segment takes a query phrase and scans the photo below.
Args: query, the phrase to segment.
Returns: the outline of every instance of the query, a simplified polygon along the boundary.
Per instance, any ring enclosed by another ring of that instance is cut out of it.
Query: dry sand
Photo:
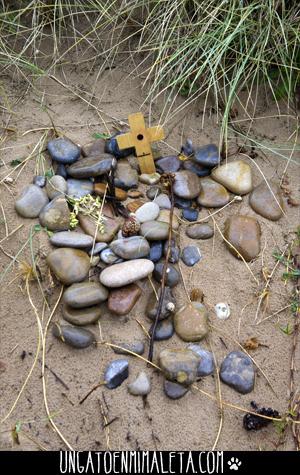
[[[218,403],[207,396],[193,390],[180,400],[171,401],[163,393],[163,377],[140,360],[130,357],[130,375],[128,381],[132,381],[140,370],[146,370],[151,379],[153,389],[146,401],[128,394],[126,382],[113,391],[102,387],[92,394],[82,406],[79,402],[89,389],[101,379],[106,363],[117,357],[110,348],[103,346],[77,351],[55,340],[49,330],[46,351],[46,363],[63,381],[67,388],[47,369],[45,374],[49,409],[55,423],[71,446],[77,450],[103,450],[108,447],[100,401],[108,421],[114,420],[109,427],[109,447],[114,450],[127,449],[203,450],[213,448],[220,422]],[[261,217],[263,253],[249,266],[260,283],[259,288],[246,267],[228,252],[217,229],[213,240],[198,242],[204,259],[192,270],[181,264],[188,291],[197,286],[203,290],[206,304],[211,308],[218,302],[229,302],[232,316],[226,321],[219,321],[211,310],[210,321],[221,332],[213,331],[203,346],[212,348],[219,365],[227,352],[238,349],[232,338],[242,343],[250,337],[256,336],[263,345],[251,354],[270,380],[273,391],[258,370],[254,392],[243,396],[221,383],[222,400],[250,410],[250,400],[285,413],[288,406],[292,338],[279,330],[294,318],[289,309],[259,326],[253,325],[258,296],[264,285],[262,269],[271,271],[275,263],[271,253],[290,242],[299,220],[299,208],[286,206],[286,214],[280,221],[274,223]],[[11,171],[10,160],[26,157],[41,136],[42,130],[22,135],[28,130],[49,126],[49,118],[41,106],[41,94],[55,125],[79,144],[90,142],[92,133],[106,131],[99,115],[86,104],[47,78],[37,84],[38,90],[32,90],[14,107],[9,126],[16,129],[2,145],[1,178]],[[19,269],[16,263],[7,274],[1,286],[1,341],[0,358],[6,369],[0,374],[1,419],[5,417],[15,400],[30,370],[36,352],[38,331],[35,314],[27,296],[24,283],[18,275]],[[43,397],[40,354],[36,367],[12,414],[0,427],[0,448],[6,450],[40,450],[39,445],[51,451],[67,447],[53,430],[47,418]],[[67,70],[69,84],[82,85],[90,91],[95,85],[95,94],[102,99],[98,106],[112,116],[125,120],[128,114],[138,110],[145,98],[139,79],[129,79],[121,68],[108,71],[97,82],[95,75],[86,75],[83,66]],[[225,406],[223,425],[216,448],[220,450],[274,450],[279,437],[272,424],[259,432],[246,432],[242,426],[243,412]],[[219,131],[216,114],[208,113],[201,129],[203,104],[197,104],[165,125],[168,145],[179,151],[183,137],[191,137],[195,144],[218,143]],[[12,176],[17,178],[13,185],[1,185],[0,192],[9,232],[22,223],[22,229],[1,244],[6,253],[15,255],[28,238],[31,226],[38,220],[24,220],[14,212],[14,199],[18,192],[31,181],[35,170],[35,159],[30,159],[20,175],[16,170]],[[111,316],[104,305],[101,320],[102,337],[107,341],[127,341],[146,338],[136,319],[149,327],[144,311],[150,289],[147,280],[140,284],[145,292],[131,314],[125,317]],[[294,128],[286,120],[269,117],[255,122],[254,135],[259,141],[292,149],[292,141],[287,141]],[[286,164],[284,159],[269,153],[263,154],[257,149],[258,156],[252,165],[255,186],[262,181],[261,171],[268,179],[280,180]],[[40,256],[39,261],[50,306],[54,305],[59,293],[59,284],[51,287],[44,259],[50,248],[46,233],[40,231],[33,240],[34,253]],[[266,316],[289,304],[291,287],[285,286],[281,278],[284,269],[279,265],[273,276]],[[246,195],[241,203],[235,203],[215,216],[220,229],[228,215],[239,212],[253,216]],[[288,167],[289,187],[299,198],[299,166],[291,162]],[[41,317],[42,313],[42,296],[36,282],[30,282],[30,295]],[[185,343],[175,336],[171,340],[155,343],[155,356],[162,348],[185,347]],[[5,81],[11,102],[16,101],[24,89],[6,77]],[[210,376],[198,383],[199,388],[214,396],[216,392],[216,377]],[[277,115],[276,107],[260,99],[257,115],[261,117]],[[17,422],[21,423],[20,445],[12,445],[10,431]],[[179,306],[186,301],[183,285],[178,285],[175,293]],[[186,236],[182,225],[180,235],[180,246],[196,243]],[[0,250],[1,270],[5,270],[12,260]],[[289,434],[278,450],[287,450],[295,447]],[[157,123],[160,116],[159,105],[152,107],[152,124]],[[28,244],[18,260],[30,262],[30,249]],[[173,151],[165,143],[159,147],[164,155]],[[0,221],[0,240],[5,237],[5,225]],[[236,139],[232,136],[230,147],[235,152]],[[61,318],[60,305],[53,320]],[[111,132],[113,124],[103,115]],[[299,162],[299,154],[294,153],[292,159]],[[44,326],[49,314],[46,310],[43,321]],[[92,330],[98,335],[100,330],[95,326]],[[145,104],[142,109],[146,113],[149,107]],[[199,217],[207,215],[204,209]],[[241,111],[237,119],[244,118]]]

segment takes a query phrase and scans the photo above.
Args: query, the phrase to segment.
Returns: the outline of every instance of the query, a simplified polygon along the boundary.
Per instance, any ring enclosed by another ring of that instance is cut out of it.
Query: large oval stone
[[[97,242],[110,242],[114,237],[117,233],[120,228],[121,224],[121,220],[118,218],[112,218],[106,217],[103,221],[104,228],[102,233],[99,227],[96,234],[96,229],[97,225],[96,221],[89,216],[79,213],[78,218],[81,228],[89,235],[94,239],[95,236]]]
[[[150,241],[163,240],[168,238],[169,230],[169,224],[161,221],[147,221],[142,224],[140,230],[140,234]]]
[[[148,256],[150,251],[150,247],[148,241],[144,237],[140,236],[133,236],[128,238],[118,239],[112,242],[110,245],[111,250],[118,256],[124,259],[136,259]]]
[[[154,268],[153,262],[147,259],[134,259],[136,260],[127,261],[117,264],[115,264],[103,270],[100,276],[100,282],[104,285],[110,288],[115,288],[124,286],[137,281],[146,277],[151,274]]]
[[[239,195],[243,195],[249,193],[252,189],[252,175],[251,168],[248,164],[241,160],[237,160],[220,166],[214,169],[213,170],[211,175],[213,179],[225,186],[228,190]]]
[[[224,186],[218,183],[210,178],[206,177],[201,179],[200,182],[201,186],[201,190],[197,200],[200,205],[205,207],[212,208],[216,208],[221,207],[227,204],[230,200],[230,196],[228,192]]]
[[[175,173],[175,179],[173,187],[174,194],[181,198],[187,199],[191,199],[195,198],[199,195],[200,191],[200,182],[198,176],[194,173],[188,170],[184,170]]]
[[[174,319],[175,330],[177,334],[182,340],[190,342],[199,341],[205,337],[209,333],[208,319],[208,315],[206,307],[202,304],[198,302],[193,302],[184,306],[175,314]]]
[[[192,351],[188,349],[166,349],[161,351],[159,357],[159,364],[165,375],[168,380],[174,381],[181,384],[188,385],[192,384],[196,380],[197,376],[197,371],[198,365],[200,361],[200,357]]]
[[[131,284],[111,291],[109,295],[108,302],[108,309],[115,314],[120,315],[125,315],[129,313],[132,309],[138,300],[141,295],[142,291],[141,291],[140,287],[135,284]]]
[[[93,156],[83,158],[72,165],[68,169],[68,175],[74,178],[88,178],[93,177],[100,176],[109,172],[111,168],[113,159],[110,155],[106,154],[101,154],[97,155],[91,155]]]
[[[74,283],[83,281],[88,275],[89,270],[90,266],[90,260],[88,254],[83,251],[77,249],[65,248],[59,248],[49,253],[47,257],[47,262],[50,268],[59,280],[64,284],[69,285]]]
[[[64,291],[63,300],[65,304],[76,309],[83,308],[95,305],[107,300],[108,296],[108,290],[98,282],[82,282],[73,284],[68,288]]]
[[[253,210],[257,213],[266,218],[270,220],[275,221],[279,220],[283,214],[283,201],[279,186],[273,182],[263,182],[253,190],[249,198],[249,203]]]
[[[214,230],[213,229],[209,224],[203,223],[198,223],[200,224],[195,224],[191,225],[186,228],[186,235],[192,239],[201,239],[203,240],[211,238],[214,234]]]
[[[220,372],[220,377],[222,381],[232,387],[237,391],[243,394],[246,394],[252,391],[254,387],[255,377],[255,373],[252,361],[246,354],[240,351],[233,351],[226,356],[221,365]]]
[[[246,261],[250,261],[255,258],[256,258],[260,251],[260,242],[261,230],[260,225],[256,219],[252,217],[241,215],[234,215],[226,219],[224,231],[224,236],[230,244],[226,243],[229,250],[235,257],[239,258],[243,257]]]
[[[101,308],[98,306],[93,306],[85,308],[75,309],[64,304],[63,309],[63,316],[65,320],[74,325],[81,326],[92,324],[99,320],[101,313]]]
[[[15,202],[15,208],[19,215],[25,218],[34,218],[38,217],[41,211],[49,201],[46,192],[41,188],[34,184],[32,184],[25,187],[17,198]]]
[[[144,222],[156,220],[159,214],[160,210],[160,209],[157,203],[153,202],[148,202],[139,207],[135,213],[136,217],[140,223],[144,223]]]
[[[54,323],[52,331],[54,336],[61,341],[75,348],[80,349],[86,348],[96,342],[95,335],[90,331],[86,329],[69,325],[62,325],[58,323]]]
[[[50,155],[53,160],[59,163],[66,164],[71,164],[75,162],[80,156],[80,147],[65,137],[59,137],[48,142],[47,147],[48,151]]]
[[[92,247],[93,241],[92,237],[82,233],[74,231],[63,231],[54,233],[50,238],[50,241],[52,245],[59,247],[66,247],[83,249]]]
[[[41,225],[51,231],[65,231],[69,229],[70,225],[70,213],[67,202],[64,196],[58,196],[55,198],[43,208],[39,216],[39,218]]]

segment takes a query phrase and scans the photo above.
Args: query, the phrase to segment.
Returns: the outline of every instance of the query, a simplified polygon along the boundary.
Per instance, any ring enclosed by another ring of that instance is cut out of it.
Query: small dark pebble
[[[107,367],[104,374],[104,379],[106,387],[110,389],[113,389],[121,385],[123,381],[127,378],[129,373],[128,370],[129,365],[127,360],[123,359],[119,359],[111,362]]]
[[[114,352],[117,354],[124,354],[128,356],[135,356],[125,350],[128,350],[139,355],[141,355],[144,353],[145,347],[144,343],[140,341],[136,341],[131,343],[127,343],[119,342],[115,344],[120,347],[122,348],[120,348],[112,347]]]
[[[244,416],[243,421],[243,425],[245,429],[249,431],[252,430],[258,430],[263,428],[267,426],[271,421],[270,419],[266,419],[258,416],[260,415],[277,418],[280,418],[280,414],[275,410],[271,408],[258,408],[257,404],[252,400],[251,405],[257,414],[257,415],[252,414],[248,413]]]
[[[118,159],[123,158],[125,158],[135,153],[135,149],[133,148],[124,149],[120,150],[117,142],[116,137],[122,134],[119,132],[113,136],[105,141],[105,150],[104,148],[105,153],[108,153],[112,155],[116,158]]]
[[[180,254],[180,250],[176,243],[174,239],[172,239],[171,242],[171,247],[169,257],[169,262],[173,264],[177,263],[179,260]],[[167,254],[168,246],[168,242],[166,241],[164,245],[164,256],[168,255]]]
[[[192,200],[189,200],[181,198],[177,196],[174,196],[174,203],[175,207],[182,209],[191,208],[192,204]]]
[[[187,393],[189,389],[185,387],[178,383],[167,380],[165,380],[164,383],[164,391],[167,396],[171,399],[178,399],[182,397]]]
[[[197,209],[192,208],[182,209],[182,217],[187,220],[191,222],[197,221],[199,213]]]
[[[203,166],[190,160],[187,160],[183,162],[183,167],[185,170],[189,170],[196,174],[198,175],[196,176],[203,177],[208,176],[211,174],[211,170],[210,169]]]
[[[212,168],[216,166],[220,163],[220,156],[218,148],[215,144],[210,144],[203,146],[196,149],[194,153],[194,161],[201,165],[210,168]]]
[[[159,261],[161,258],[163,254],[163,241],[153,241],[150,246],[150,250],[149,259],[153,262],[155,263]]]
[[[67,179],[68,176],[67,169],[64,164],[60,163],[59,163],[56,170],[55,174],[61,176],[66,179]]]
[[[177,285],[179,281],[179,274],[175,267],[171,264],[168,264],[168,266],[166,274],[166,280],[165,285],[172,288],[173,287]],[[161,283],[162,276],[163,272],[164,263],[157,263],[155,266],[153,274],[154,279],[159,283]]]
[[[191,246],[186,246],[182,251],[181,258],[185,265],[189,266],[189,267],[193,266],[200,261],[202,257],[199,249],[197,246],[189,245]]]
[[[71,164],[77,161],[80,156],[81,151],[80,147],[67,138],[63,137],[59,137],[52,140],[48,142],[47,147],[49,153],[52,159],[60,163],[67,164]]]
[[[33,180],[33,184],[34,184],[42,188],[45,187],[46,183],[46,177],[43,175],[38,175],[34,176]]]
[[[151,200],[152,200],[161,193],[161,188],[158,186],[152,186],[146,191],[146,195],[150,201]]]
[[[172,321],[170,320],[161,320],[163,321],[159,321],[156,327],[154,338],[155,341],[161,341],[169,339],[173,336],[174,332],[174,326]]]
[[[80,349],[87,347],[96,342],[94,334],[90,331],[86,329],[73,326],[69,325],[60,325],[56,322],[53,326],[53,335],[61,341],[75,348]]]
[[[187,139],[185,144],[181,146],[181,153],[188,157],[192,155],[194,152],[193,144],[191,139]]]

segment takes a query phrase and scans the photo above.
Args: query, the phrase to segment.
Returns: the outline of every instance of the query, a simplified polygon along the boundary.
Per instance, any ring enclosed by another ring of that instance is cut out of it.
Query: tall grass
[[[235,105],[239,105],[248,116],[255,114],[256,102],[260,89],[279,106],[279,99],[285,100],[288,113],[296,113],[296,96],[300,81],[300,8],[298,0],[114,0],[110,1],[90,0],[40,0],[8,2],[2,0],[2,10],[0,14],[0,64],[4,70],[13,68],[30,79],[48,73],[68,58],[68,53],[75,51],[87,54],[87,58],[105,57],[104,65],[112,64],[117,57],[119,61],[132,58],[131,69],[133,74],[140,74],[144,79],[146,100],[154,101],[160,96],[164,98],[164,109],[161,113],[168,119],[201,96],[207,101],[213,99],[216,111],[221,114],[221,135],[226,140],[229,121],[235,112]],[[186,99],[176,107],[175,100],[179,94]],[[46,40],[51,46],[46,53],[41,52]]]

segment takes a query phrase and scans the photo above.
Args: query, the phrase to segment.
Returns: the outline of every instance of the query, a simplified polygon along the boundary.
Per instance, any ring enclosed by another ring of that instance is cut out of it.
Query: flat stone
[[[101,313],[101,308],[98,306],[92,306],[84,308],[75,309],[64,304],[63,309],[63,316],[65,320],[74,325],[81,326],[89,325],[94,323],[100,319]]]
[[[110,248],[106,248],[101,252],[100,256],[101,260],[106,264],[111,265],[116,263],[120,261],[120,259]],[[122,259],[121,260],[122,262]]]
[[[193,266],[199,262],[202,258],[202,256],[200,250],[197,246],[190,245],[185,247],[184,247],[181,254],[181,258],[185,265],[189,266],[189,267]]]
[[[83,281],[88,275],[90,264],[89,256],[84,251],[76,249],[66,248],[59,248],[49,253],[47,257],[47,263],[51,269],[58,279],[64,284],[69,285],[74,283]]]
[[[189,390],[189,388],[184,386],[181,384],[174,382],[170,381],[166,379],[164,382],[164,391],[165,393],[169,398],[174,400],[183,397]]]
[[[117,166],[117,168],[115,174],[115,186],[121,188],[125,190],[128,190],[132,188],[137,188],[138,184],[138,172],[131,167],[127,160],[119,160]]]
[[[71,286],[66,289],[63,295],[63,301],[67,306],[72,308],[79,309],[96,305],[101,303],[108,299],[108,290],[98,282],[94,282],[84,282],[72,284]]]
[[[144,196],[144,193],[142,191],[134,189],[130,190],[128,190],[127,194],[129,198],[136,199]]]
[[[183,162],[183,168],[194,173],[199,177],[205,177],[211,174],[211,169],[203,166],[191,160],[187,160]]]
[[[147,185],[154,185],[158,183],[160,179],[161,175],[158,173],[154,173],[150,174],[141,174],[139,177],[139,181]]]
[[[49,201],[46,192],[40,187],[34,184],[26,186],[18,196],[15,202],[15,209],[19,215],[25,218],[34,218],[38,217],[41,211]]]
[[[191,207],[193,202],[191,201],[193,200],[188,200],[181,198],[177,196],[174,196],[174,203],[175,207],[179,208],[180,209],[186,209]]]
[[[61,176],[66,180],[68,176],[66,166],[64,164],[60,163],[57,164],[57,165],[55,174]]]
[[[151,385],[150,380],[147,375],[144,371],[141,371],[135,380],[127,386],[129,393],[136,396],[144,396],[148,395],[151,391]]]
[[[127,203],[126,207],[130,213],[136,213],[137,210],[144,205],[144,201],[140,200],[134,200],[128,203]]]
[[[174,326],[172,321],[170,320],[162,320],[157,324],[154,336],[154,340],[157,341],[162,341],[170,339],[173,336],[174,332]]]
[[[226,187],[230,191],[239,195],[243,195],[249,193],[252,189],[252,176],[251,167],[246,163],[240,160],[238,160],[220,166],[214,169],[211,175],[214,180],[220,183]]]
[[[79,159],[81,151],[79,146],[70,140],[64,137],[59,137],[48,142],[47,147],[49,153],[52,159],[57,162],[64,164],[71,164],[75,162]]]
[[[53,234],[50,238],[51,244],[57,247],[66,247],[82,249],[89,248],[93,245],[93,239],[92,237],[82,233],[74,231],[60,231],[62,232],[57,232]]]
[[[179,273],[178,272],[174,266],[171,265],[173,264],[168,264],[166,275],[166,286],[171,287],[171,288],[177,285],[179,281],[180,277]],[[162,276],[163,272],[164,263],[157,263],[154,270],[153,275],[154,279],[159,283],[161,283]]]
[[[175,311],[176,307],[176,300],[173,294],[171,289],[169,287],[165,287],[164,296],[161,309],[160,315],[158,321],[163,320],[167,318],[172,315]],[[161,290],[156,293],[152,292],[149,296],[146,309],[146,313],[147,317],[153,321],[155,321],[157,313],[159,301]]]
[[[89,253],[90,257],[91,256],[99,255],[103,250],[107,248],[107,243],[103,243],[97,242],[99,243],[95,243],[94,248],[90,249],[88,253]]]
[[[197,375],[198,377],[202,377],[210,375],[214,373],[215,365],[213,355],[210,351],[206,350],[199,345],[195,344],[191,344],[187,346],[187,348],[195,352],[200,358],[200,362],[197,369]]]
[[[33,184],[40,187],[41,188],[45,187],[47,181],[45,176],[43,175],[35,175],[33,179]]]
[[[99,196],[102,197],[104,197],[106,188],[106,183],[95,183],[94,186],[94,193]],[[119,201],[123,201],[127,199],[127,192],[119,188],[115,187],[115,198]],[[108,197],[110,196],[107,189],[106,197]]]
[[[110,288],[115,288],[124,286],[130,284],[146,277],[154,271],[154,266],[153,262],[147,259],[134,259],[136,260],[127,261],[117,264],[115,264],[103,270],[100,276],[100,282],[104,285]]]
[[[159,214],[157,218],[157,221],[167,223],[169,226],[170,218],[170,210],[164,209],[162,209]],[[179,228],[179,221],[175,213],[173,211],[172,224],[172,229],[174,230],[178,230]]]
[[[140,230],[140,234],[150,241],[161,240],[167,239],[168,238],[169,230],[169,225],[166,223],[158,221],[147,221],[142,224]]]
[[[224,206],[229,202],[230,196],[228,192],[224,186],[218,183],[210,178],[202,178],[200,181],[201,186],[201,190],[197,200],[198,204],[205,207],[212,208],[216,208]]]
[[[135,215],[137,219],[140,223],[144,223],[144,222],[156,220],[160,212],[160,209],[158,205],[154,202],[147,202],[140,207],[136,210]]]
[[[79,199],[89,194],[93,194],[93,185],[92,181],[88,180],[67,179],[67,195],[71,198],[75,199]]]
[[[94,334],[90,331],[86,329],[69,325],[64,325],[55,323],[52,328],[52,332],[55,337],[64,343],[78,349],[86,348],[96,343],[96,339]]]
[[[58,175],[54,175],[47,181],[46,188],[45,187],[48,196],[51,200],[57,196],[61,194],[63,194],[63,195],[67,193],[67,183],[65,179],[62,176]]]
[[[155,164],[158,169],[161,173],[172,173],[176,172],[180,169],[181,165],[181,162],[177,156],[173,155],[169,156],[163,157],[157,160],[156,160]]]
[[[103,154],[104,152],[105,143],[104,139],[100,138],[99,138],[82,146],[81,152],[84,157],[95,155]]]
[[[186,305],[185,305],[175,313],[174,320],[175,331],[180,338],[185,341],[192,342],[199,341],[203,339],[209,332],[208,320],[208,315],[206,307],[202,304],[198,302],[192,302]]]
[[[175,173],[175,180],[173,186],[173,190],[176,195],[181,198],[186,199],[191,199],[195,198],[199,195],[200,191],[200,182],[198,176],[194,173],[188,170],[184,170]]]
[[[161,193],[154,199],[154,202],[158,205],[160,209],[171,209],[171,202],[167,194]]]
[[[124,287],[113,290],[110,292],[108,300],[108,309],[115,314],[120,315],[127,315],[132,309],[140,297],[142,292],[139,286],[135,284],[131,284]]]
[[[160,260],[163,254],[163,241],[152,241],[150,245],[150,249],[149,258],[152,262],[156,263],[157,262]]]
[[[194,158],[193,158],[196,163],[206,167],[208,168],[212,168],[220,164],[220,156],[218,148],[215,144],[209,144],[204,146],[203,146],[196,149],[194,153]]]
[[[167,379],[181,384],[188,385],[192,384],[196,380],[197,376],[197,371],[200,360],[200,358],[197,354],[192,351],[188,349],[166,349],[161,351],[159,357],[159,364],[164,374]]]
[[[93,155],[89,157],[82,158],[68,168],[68,175],[74,178],[80,179],[100,176],[107,173],[111,170],[113,158],[107,154],[100,154],[98,155]]]
[[[125,379],[127,379],[129,372],[128,373],[129,366],[128,361],[124,359],[115,360],[108,364],[104,374],[104,379],[106,387],[110,389],[113,389],[121,385]]]
[[[170,248],[169,259],[168,261],[172,264],[178,263],[180,255],[180,250],[175,240],[173,238],[170,243],[171,247]],[[164,245],[164,254],[165,258],[167,256],[168,246],[168,241],[166,241]]]
[[[241,215],[234,215],[226,219],[224,231],[224,236],[230,245],[226,243],[229,250],[235,257],[240,258],[240,254],[246,261],[251,261],[257,257],[260,251],[260,242],[261,230],[260,225],[256,219],[252,217]]]
[[[280,188],[275,182],[268,181],[268,185],[266,182],[263,182],[253,190],[249,198],[249,203],[252,208],[255,212],[268,219],[273,221],[277,221],[282,217],[284,205],[281,193]]]
[[[186,234],[189,238],[194,239],[200,239],[202,240],[209,239],[214,236],[214,231],[212,227],[209,225],[205,223],[201,223],[197,224],[191,225],[186,228]]]
[[[118,218],[113,218],[105,217],[105,220],[103,221],[104,227],[104,233],[99,228],[96,234],[96,228],[97,223],[90,216],[79,213],[78,218],[81,227],[85,232],[85,233],[93,237],[93,240],[96,235],[96,242],[104,242],[106,243],[111,241],[117,233],[121,226],[121,220]]]
[[[254,387],[255,377],[255,373],[252,361],[247,355],[240,351],[233,351],[226,356],[221,365],[220,372],[220,377],[222,381],[233,388],[237,391],[242,394],[246,394],[251,392]]]
[[[39,220],[41,225],[51,231],[67,231],[70,226],[70,213],[68,205],[66,200],[64,196],[60,195],[55,198],[43,208],[39,216]]]
[[[145,346],[143,342],[139,341],[135,341],[130,343],[119,342],[115,343],[118,347],[122,347],[120,348],[112,347],[113,351],[117,354],[125,354],[128,356],[135,356],[125,350],[129,350],[130,352],[135,353],[139,355],[143,354],[145,350]]]
[[[197,221],[199,213],[200,212],[196,209],[192,208],[182,209],[182,218],[186,219],[187,221],[192,222]]]
[[[112,242],[110,245],[111,250],[118,256],[124,259],[136,259],[148,256],[150,251],[150,247],[147,240],[141,236],[131,236],[133,237],[119,239]]]
[[[151,186],[146,192],[146,197],[147,195],[148,199],[153,200],[158,196],[161,194],[161,188],[158,186]]]
[[[114,135],[105,141],[105,152],[113,155],[116,159],[125,158],[129,156],[129,155],[134,154],[135,150],[134,148],[123,149],[119,149],[119,147],[116,138],[119,135],[123,135],[121,134],[123,133],[119,132]]]

